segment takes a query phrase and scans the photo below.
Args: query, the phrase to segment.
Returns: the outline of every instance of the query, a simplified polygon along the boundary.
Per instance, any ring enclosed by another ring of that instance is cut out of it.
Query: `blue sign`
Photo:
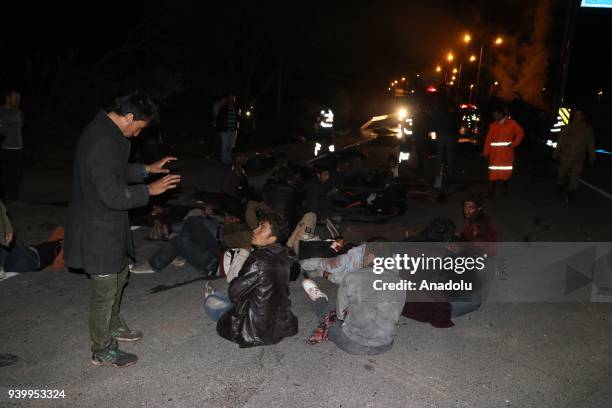
[[[582,0],[581,7],[586,7],[605,8],[612,8],[612,0]]]

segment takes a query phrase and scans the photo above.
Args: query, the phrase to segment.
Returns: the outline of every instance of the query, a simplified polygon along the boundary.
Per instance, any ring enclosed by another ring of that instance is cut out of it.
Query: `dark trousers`
[[[101,351],[111,346],[112,340],[111,333],[117,329],[120,325],[119,318],[120,306],[123,292],[128,280],[129,270],[127,267],[118,274],[104,275],[90,275],[92,284],[91,289],[89,316],[89,329],[93,352]]]
[[[0,246],[0,265],[8,272],[30,272],[38,270],[40,265],[38,253],[30,247],[26,246],[19,240],[15,239],[11,246],[7,247]]]
[[[190,217],[186,221],[179,235],[166,242],[149,260],[149,264],[156,270],[160,271],[164,269],[178,256],[182,256],[192,266],[202,271],[214,271],[218,263],[220,255],[220,248],[218,242],[211,233],[205,221],[199,217]]]
[[[438,135],[437,146],[437,159],[438,169],[441,170],[444,163],[444,155],[446,152],[446,161],[448,170],[452,172],[454,161],[454,135]]]
[[[579,183],[580,176],[582,172],[584,164],[584,160],[578,159],[579,160],[574,160],[562,158],[560,161],[560,165],[558,173],[558,178],[557,185],[560,187],[567,187],[570,192],[573,192],[577,190]]]
[[[8,247],[0,246],[0,267],[2,265],[5,271],[14,272],[29,272],[41,270],[52,264],[55,258],[61,249],[61,244],[59,241],[45,242],[32,246],[28,246],[24,244],[18,239],[14,239],[13,243]]]
[[[23,174],[23,149],[18,149],[14,150],[10,149],[0,149],[0,169],[1,175],[0,180],[1,186],[0,191],[2,201],[5,203],[17,200],[19,197],[19,187]]]

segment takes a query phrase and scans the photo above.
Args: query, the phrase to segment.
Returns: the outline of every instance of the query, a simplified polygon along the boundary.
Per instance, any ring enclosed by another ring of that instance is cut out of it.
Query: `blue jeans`
[[[0,246],[0,266],[1,264],[6,272],[30,272],[39,270],[40,262],[38,252],[22,243],[16,239],[12,246],[8,248]]]
[[[237,137],[237,129],[232,131],[228,131],[220,132],[221,140],[221,161],[223,164],[230,165],[232,162],[232,150],[235,145]]]
[[[164,269],[178,256],[182,256],[192,266],[204,272],[216,271],[218,266],[220,249],[216,238],[212,235],[208,225],[208,220],[203,217],[190,217],[185,221],[180,233],[175,237],[163,244],[161,248],[152,255],[149,259],[149,263],[156,271],[160,271]]]
[[[220,223],[218,218],[210,217],[198,216],[202,224],[206,226],[209,230],[214,238],[218,238],[218,232],[220,227]],[[186,219],[171,224],[171,230],[173,233],[180,234],[183,229],[186,222]]]
[[[443,163],[444,154],[446,151],[447,166],[449,170],[453,170],[454,154],[454,135],[438,135],[437,148],[437,158],[438,170],[442,169]]]
[[[478,309],[481,304],[481,300],[480,295],[475,294],[470,295],[462,297],[460,296],[454,300],[449,302],[451,306],[451,317],[454,318],[470,313]]]
[[[204,301],[203,307],[207,315],[214,321],[218,321],[221,316],[234,307],[234,304],[230,301],[228,293],[224,291],[225,292],[217,292],[212,295],[208,296]]]

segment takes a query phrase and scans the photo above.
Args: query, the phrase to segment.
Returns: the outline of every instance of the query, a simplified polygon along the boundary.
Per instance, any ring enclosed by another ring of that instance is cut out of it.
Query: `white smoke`
[[[547,106],[544,100],[542,90],[546,86],[549,59],[549,55],[546,45],[547,36],[550,26],[550,0],[541,0],[533,14],[533,29],[528,41],[522,43],[515,37],[511,37],[505,40],[503,47],[497,55],[497,60],[492,70],[494,77],[500,84],[497,93],[502,99],[509,101],[520,97],[527,102],[535,106],[543,108]]]

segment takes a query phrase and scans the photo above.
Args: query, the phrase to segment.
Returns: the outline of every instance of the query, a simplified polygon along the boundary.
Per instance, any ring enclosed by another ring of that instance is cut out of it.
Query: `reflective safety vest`
[[[489,164],[489,180],[507,180],[511,178],[513,168],[514,150],[521,142],[524,136],[524,132],[520,125],[513,119],[507,117],[501,122],[495,122],[490,125],[484,146],[483,155],[488,156]]]
[[[334,115],[330,108],[327,111],[323,110],[321,111],[320,116],[320,127],[323,128],[332,128],[333,126]]]

